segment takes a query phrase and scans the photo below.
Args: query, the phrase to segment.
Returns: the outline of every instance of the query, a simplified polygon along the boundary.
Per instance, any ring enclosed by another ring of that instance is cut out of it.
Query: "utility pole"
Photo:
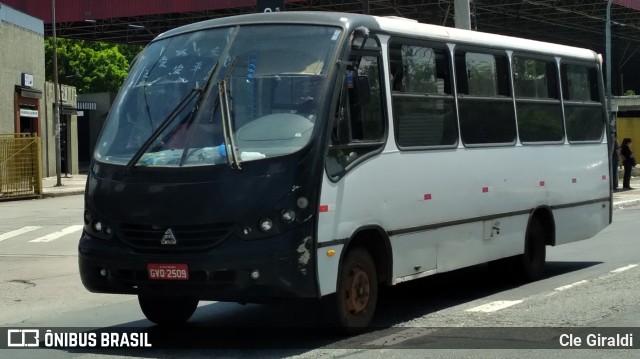
[[[454,5],[454,11],[455,27],[457,28],[469,30],[471,29],[470,20],[470,0],[455,0]]]
[[[51,0],[51,4],[53,44],[53,63],[54,85],[53,89],[54,95],[54,123],[55,145],[56,178],[57,176],[56,186],[62,186],[61,177],[61,161],[60,128],[60,106],[58,90],[59,88],[57,58],[56,26],[55,7],[55,0]]]

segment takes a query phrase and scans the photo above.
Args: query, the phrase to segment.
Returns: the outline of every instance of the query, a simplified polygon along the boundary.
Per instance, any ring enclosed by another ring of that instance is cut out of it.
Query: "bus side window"
[[[395,138],[398,147],[403,150],[416,149],[450,147],[455,146],[458,140],[457,121],[455,110],[455,103],[452,91],[451,77],[448,52],[442,44],[426,45],[417,42],[413,43],[409,40],[399,39],[391,42],[389,48],[389,61],[392,84],[392,103]]]
[[[336,110],[332,133],[332,140],[327,159],[327,166],[330,176],[337,176],[347,168],[352,163],[363,156],[382,148],[386,131],[386,121],[384,117],[381,72],[381,62],[378,56],[365,55],[353,63],[360,64],[356,67],[351,65],[347,70],[341,97]]]
[[[351,139],[357,141],[365,140],[364,131],[366,126],[371,126],[371,123],[364,123],[364,113],[363,111],[370,102],[371,98],[370,87],[367,75],[357,75],[352,80],[352,85],[348,85],[349,111],[351,123]]]
[[[467,51],[456,50],[455,61],[458,90],[458,103],[460,130],[462,140],[465,145],[481,145],[485,144],[498,145],[514,145],[516,140],[516,124],[511,91],[509,81],[509,67],[506,53],[498,52],[488,52],[484,53]]]
[[[569,142],[597,142],[601,141],[604,134],[604,129],[605,119],[601,110],[602,105],[599,91],[596,66],[588,65],[561,63],[561,79],[563,91],[566,129]]]
[[[518,54],[513,57],[513,66],[514,88],[516,100],[516,110],[520,140],[523,144],[536,143],[564,143],[564,128],[561,104],[558,93],[557,68],[556,62],[552,59],[541,59]]]

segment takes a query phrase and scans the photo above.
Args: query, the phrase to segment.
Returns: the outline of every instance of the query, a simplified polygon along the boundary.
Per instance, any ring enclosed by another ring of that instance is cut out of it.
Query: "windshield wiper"
[[[209,93],[211,90],[212,85],[214,81],[212,80],[214,76],[216,68],[217,68],[219,61],[213,66],[204,88],[191,114],[189,119],[185,122],[188,127],[193,121],[195,117],[195,114],[201,106],[205,99],[209,97]],[[182,166],[182,165],[187,158],[190,147],[190,139],[194,132],[190,130],[187,141],[185,141],[185,146],[178,166]]]
[[[195,97],[202,94],[203,90],[200,88],[196,87],[191,89],[189,93],[185,96],[169,115],[142,145],[132,158],[126,165],[127,170],[130,170],[140,159],[143,155],[159,136],[173,121]]]
[[[143,144],[127,164],[125,169],[129,170],[135,165],[160,135],[175,119],[186,107],[195,98],[197,98],[197,103],[192,109],[187,122],[191,121],[196,111],[201,105],[204,98],[203,94],[206,93],[212,82],[213,74],[215,71],[218,64],[217,62],[212,68],[210,77],[207,81],[204,88],[199,87],[197,86],[191,89],[189,93],[185,96],[171,112],[168,116]]]
[[[237,61],[237,57],[235,57],[231,63],[223,80],[218,83],[218,104],[219,102],[223,131],[224,143],[226,152],[227,162],[232,169],[241,169],[240,161],[238,157],[237,151],[233,134],[233,124],[227,86],[230,77],[231,77]]]

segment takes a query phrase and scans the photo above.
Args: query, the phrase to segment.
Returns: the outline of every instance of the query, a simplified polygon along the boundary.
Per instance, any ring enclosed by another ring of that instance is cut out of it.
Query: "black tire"
[[[189,297],[161,296],[139,294],[138,299],[140,307],[147,319],[159,325],[176,325],[183,324],[192,316],[196,309],[199,301],[197,299]]]
[[[546,255],[545,233],[542,225],[540,221],[537,217],[533,217],[530,221],[525,240],[524,254],[518,256],[516,262],[519,268],[519,271],[523,280],[530,282],[538,280],[543,276],[545,267]]]
[[[336,325],[342,329],[345,334],[356,334],[362,332],[371,322],[376,308],[378,295],[378,282],[376,270],[374,262],[371,256],[367,250],[358,247],[351,250],[346,254],[339,273],[334,305]]]

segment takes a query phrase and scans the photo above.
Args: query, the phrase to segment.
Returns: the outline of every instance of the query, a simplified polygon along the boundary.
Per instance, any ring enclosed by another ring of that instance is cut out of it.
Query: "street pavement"
[[[43,192],[42,197],[47,198],[74,195],[80,195],[84,193],[87,177],[85,174],[75,174],[61,177],[62,186],[56,186],[57,182],[57,177],[49,177],[43,178]],[[614,209],[621,209],[621,208],[634,206],[640,204],[640,177],[632,177],[631,186],[635,189],[630,190],[614,192]]]

